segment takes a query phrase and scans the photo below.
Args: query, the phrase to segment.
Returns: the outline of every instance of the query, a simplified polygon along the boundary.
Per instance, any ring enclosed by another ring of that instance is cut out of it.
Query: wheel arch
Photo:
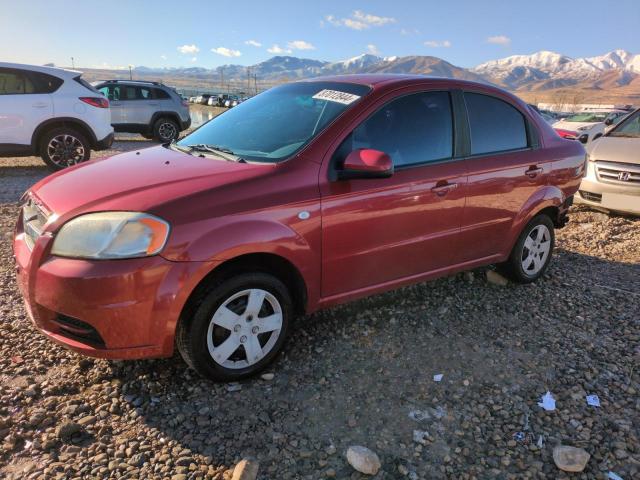
[[[168,118],[176,122],[179,131],[181,127],[181,121],[180,117],[177,112],[171,111],[159,111],[153,113],[150,123],[150,130],[153,131],[155,124],[159,119],[164,118]]]
[[[280,255],[267,252],[256,252],[243,254],[221,262],[203,276],[188,296],[177,322],[181,322],[193,314],[198,303],[213,287],[238,274],[254,272],[266,273],[274,276],[284,283],[289,290],[293,301],[296,314],[305,314],[307,307],[308,294],[306,282],[300,271],[291,261]]]
[[[94,132],[88,124],[82,120],[71,117],[55,117],[42,122],[33,132],[31,143],[34,153],[38,155],[40,154],[40,142],[43,135],[52,129],[62,127],[72,127],[78,129],[89,140],[91,148],[94,148],[97,143],[97,139]]]

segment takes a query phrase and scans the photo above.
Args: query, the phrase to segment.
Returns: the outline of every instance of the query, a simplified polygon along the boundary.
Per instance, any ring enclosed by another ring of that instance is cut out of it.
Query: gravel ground
[[[23,190],[47,173],[39,159],[0,159],[0,478],[109,478],[230,479],[234,467],[242,458],[253,457],[259,461],[259,479],[366,478],[348,465],[343,452],[352,444],[364,445],[377,453],[383,466],[375,478],[468,479],[575,478],[602,479],[612,470],[626,480],[640,477],[640,221],[574,208],[569,225],[558,233],[556,255],[546,276],[536,284],[499,286],[486,282],[484,269],[398,290],[309,316],[297,321],[285,350],[272,367],[273,376],[230,385],[210,383],[190,372],[180,358],[132,362],[112,362],[83,358],[49,342],[28,322],[15,284],[11,252],[11,234],[17,212],[16,202]],[[553,447],[560,443],[584,448],[591,456],[583,474],[567,474],[557,469],[552,458]],[[113,152],[150,145],[137,137],[118,138]],[[556,411],[545,411],[536,404],[547,390],[556,398]],[[598,394],[601,407],[587,406],[585,395]],[[433,381],[434,374],[444,374],[440,382]]]

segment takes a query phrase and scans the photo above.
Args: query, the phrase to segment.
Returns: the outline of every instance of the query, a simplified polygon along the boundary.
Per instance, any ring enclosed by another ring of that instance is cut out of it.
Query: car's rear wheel
[[[203,376],[220,381],[234,381],[250,376],[264,369],[275,357],[284,344],[293,310],[292,300],[289,291],[281,281],[270,275],[262,273],[248,273],[234,276],[216,285],[197,301],[192,317],[182,319],[177,328],[176,337],[177,347],[187,364]]]
[[[73,165],[89,160],[90,156],[90,145],[85,136],[75,129],[64,127],[59,127],[47,131],[40,139],[39,151],[42,159],[49,167],[55,170],[60,170]]]
[[[161,142],[170,142],[178,138],[179,132],[179,128],[176,122],[168,118],[160,118],[155,122],[153,130],[154,137]]]
[[[502,271],[513,280],[519,283],[531,283],[541,277],[547,269],[551,259],[555,242],[554,225],[548,215],[540,214],[535,217],[526,225],[518,239],[507,262],[500,266]]]

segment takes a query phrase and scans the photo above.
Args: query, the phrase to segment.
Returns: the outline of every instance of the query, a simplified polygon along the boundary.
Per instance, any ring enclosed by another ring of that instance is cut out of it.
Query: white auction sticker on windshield
[[[360,98],[360,96],[344,92],[333,90],[328,89],[324,89],[316,94],[312,98],[314,99],[323,100],[340,103],[346,105],[348,105],[354,102]]]

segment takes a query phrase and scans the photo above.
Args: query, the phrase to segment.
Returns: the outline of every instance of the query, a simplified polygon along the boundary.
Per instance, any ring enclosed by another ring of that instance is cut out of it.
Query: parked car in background
[[[121,80],[108,80],[95,83],[95,87],[109,100],[111,111],[111,122],[116,132],[140,133],[146,138],[154,138],[161,142],[167,142],[178,138],[180,132],[188,128],[191,123],[188,103],[173,89],[159,82],[152,82]]]
[[[127,359],[171,356],[175,345],[189,365],[203,375],[225,381],[241,379],[268,366],[283,345],[294,316],[394,288],[495,263],[516,282],[531,283],[545,274],[553,253],[555,227],[562,227],[585,170],[585,150],[579,142],[562,139],[516,96],[495,87],[459,80],[400,75],[352,75],[297,82],[272,88],[207,123],[178,142],[122,154],[48,178],[33,186],[25,196],[14,242],[18,281],[30,316],[46,336],[78,352],[98,357]]]
[[[191,96],[190,98],[189,96],[189,103],[195,103],[196,99],[196,97],[195,96]]]
[[[81,72],[57,68],[0,62],[0,156],[24,156],[39,155],[50,168],[57,170],[88,160],[91,150],[101,150],[110,147],[113,141],[113,130],[110,119],[109,102],[89,84],[81,78]]]
[[[199,99],[198,103],[202,105],[207,105],[209,100],[212,96],[211,94],[203,94],[197,98]]]
[[[640,215],[640,109],[631,114],[612,129],[591,143],[588,148],[589,158],[587,173],[581,184],[576,200],[577,203],[583,203],[599,209]]]
[[[579,112],[553,123],[554,129],[564,129],[572,131],[576,131],[579,135],[578,139],[584,144],[591,142],[595,138],[604,134],[607,126],[614,125],[630,112],[623,110],[608,110],[606,111],[597,111]]]
[[[219,97],[217,95],[213,95],[209,98],[208,103],[208,105],[211,106],[218,106]]]

